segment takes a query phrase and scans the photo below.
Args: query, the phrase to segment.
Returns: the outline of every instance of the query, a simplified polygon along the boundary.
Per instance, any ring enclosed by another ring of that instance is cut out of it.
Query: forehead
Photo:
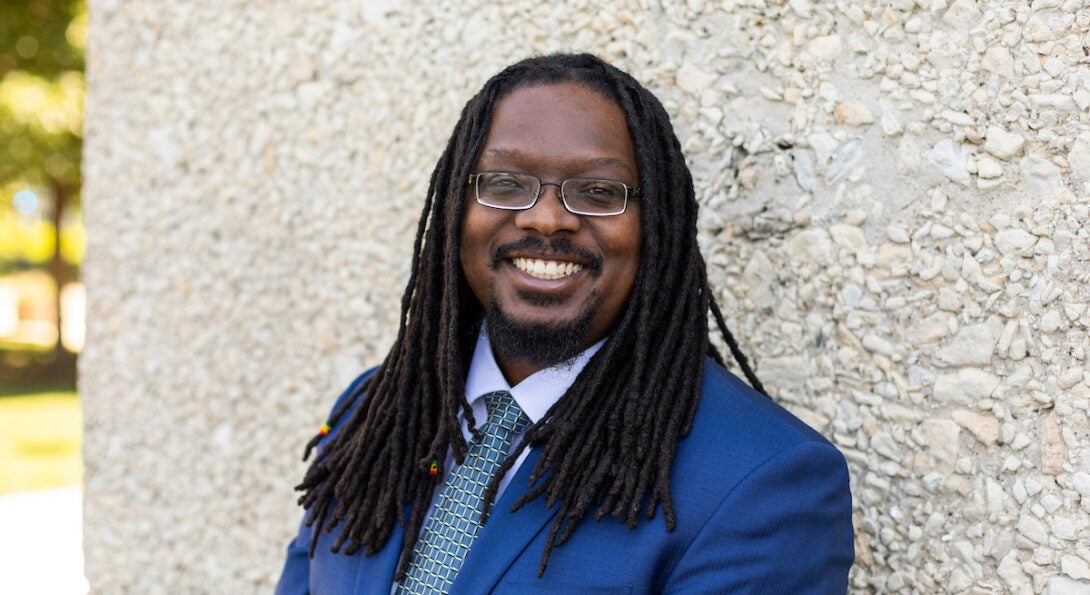
[[[634,184],[639,182],[634,146],[622,109],[613,100],[581,84],[574,83],[529,86],[516,89],[501,98],[494,108],[488,133],[478,163],[486,167],[507,163],[509,167],[523,164],[539,166],[546,169],[578,169],[582,167],[604,171]],[[533,171],[528,173],[554,173]]]

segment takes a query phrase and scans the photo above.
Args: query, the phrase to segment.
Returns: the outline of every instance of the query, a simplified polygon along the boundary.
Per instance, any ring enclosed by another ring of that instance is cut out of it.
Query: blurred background
[[[81,410],[76,388],[76,362],[83,345],[85,300],[79,274],[84,245],[80,200],[84,53],[87,23],[85,0],[0,0],[0,593],[86,593],[81,542]]]

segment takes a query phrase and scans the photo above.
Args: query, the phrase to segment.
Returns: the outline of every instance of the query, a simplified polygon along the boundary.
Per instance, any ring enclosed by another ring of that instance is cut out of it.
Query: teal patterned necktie
[[[396,590],[396,594],[421,594],[447,593],[479,531],[483,497],[487,487],[509,451],[513,436],[525,428],[530,422],[508,391],[500,391],[483,395],[489,415],[480,440],[472,440],[463,464],[455,468],[446,479],[432,511],[414,548],[406,574]]]

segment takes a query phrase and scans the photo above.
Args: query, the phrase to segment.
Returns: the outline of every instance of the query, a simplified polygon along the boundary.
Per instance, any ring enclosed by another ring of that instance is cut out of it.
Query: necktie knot
[[[495,426],[510,433],[516,433],[522,430],[528,425],[529,421],[510,393],[506,391],[497,391],[483,395],[488,413],[485,432],[488,433],[488,426]]]

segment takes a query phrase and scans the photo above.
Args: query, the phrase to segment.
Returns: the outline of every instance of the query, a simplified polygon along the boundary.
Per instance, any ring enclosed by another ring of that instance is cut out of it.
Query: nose
[[[582,220],[579,216],[568,211],[561,200],[559,184],[543,183],[541,189],[541,193],[533,207],[517,212],[515,221],[516,225],[523,229],[536,231],[541,234],[547,236],[562,232],[573,232],[579,229]]]

